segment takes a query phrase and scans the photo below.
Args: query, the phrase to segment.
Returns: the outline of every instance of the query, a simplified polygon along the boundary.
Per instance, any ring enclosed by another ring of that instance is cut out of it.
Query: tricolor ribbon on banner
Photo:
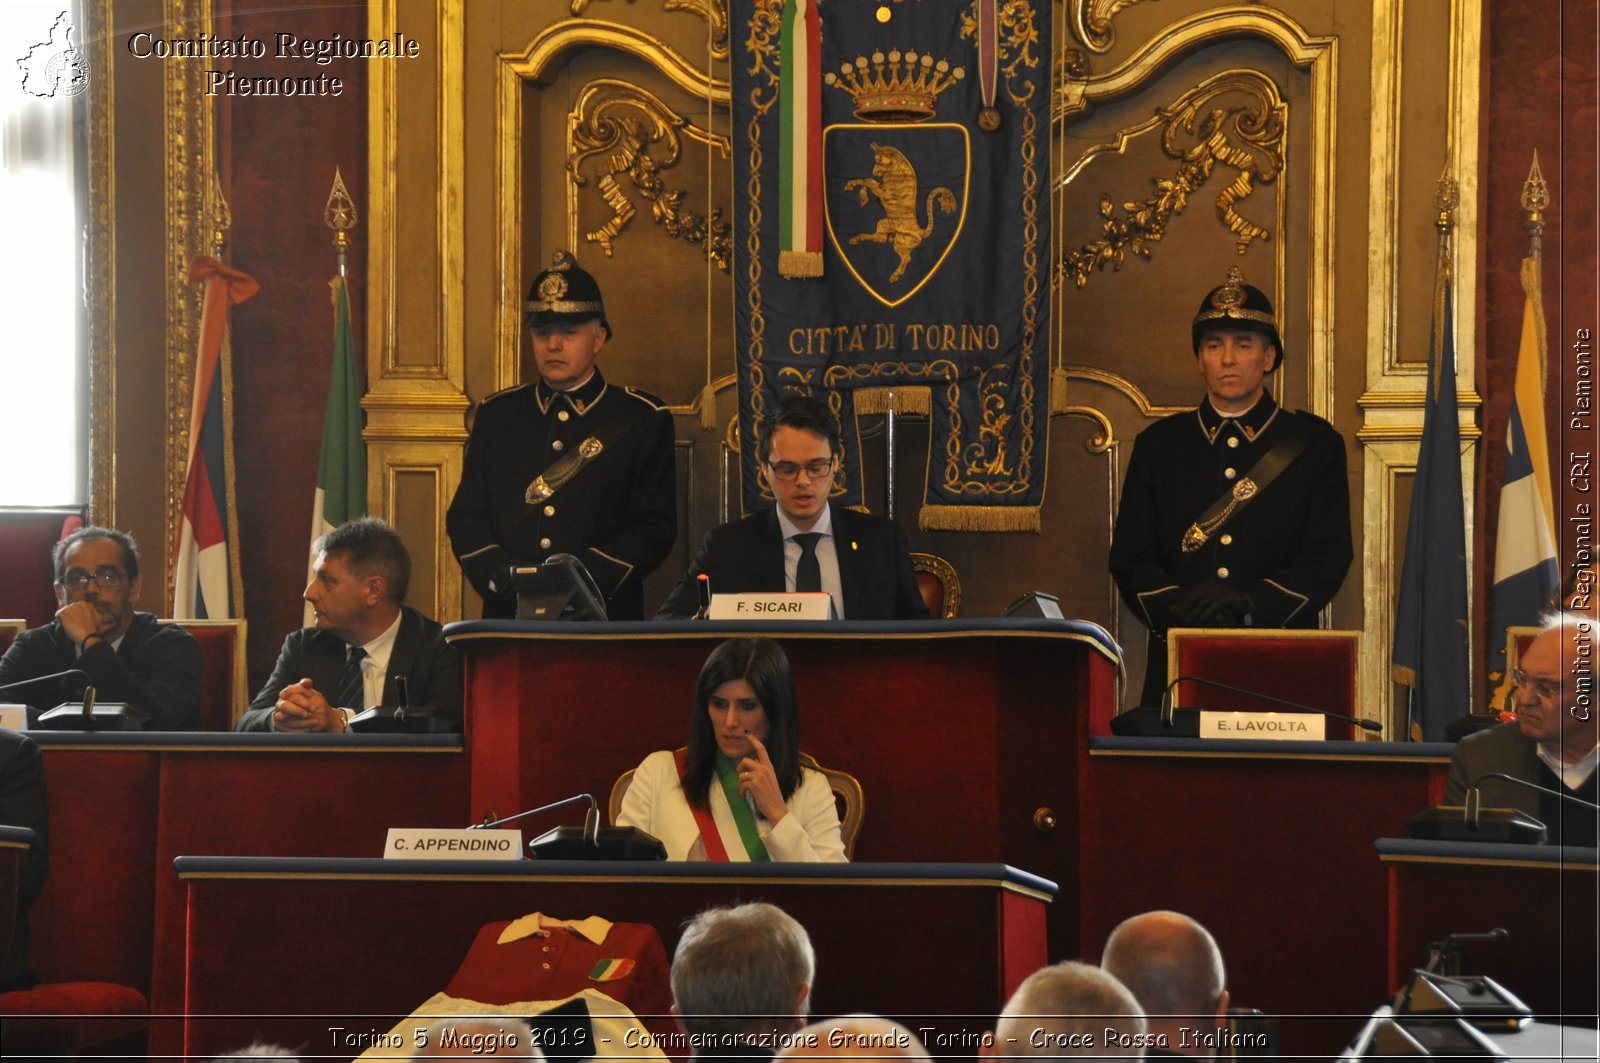
[[[780,171],[779,274],[789,278],[815,278],[823,275],[823,210],[821,112],[821,34],[817,0],[796,0],[784,6],[780,42],[781,64],[779,110]]]

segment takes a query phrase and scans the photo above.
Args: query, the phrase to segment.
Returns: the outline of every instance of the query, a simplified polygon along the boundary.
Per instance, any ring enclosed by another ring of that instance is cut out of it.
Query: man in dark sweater
[[[1478,787],[1483,807],[1513,807],[1545,823],[1551,844],[1596,846],[1597,813],[1579,802],[1600,803],[1600,773],[1595,772],[1600,753],[1595,706],[1596,618],[1575,613],[1558,614],[1529,646],[1512,675],[1517,720],[1468,736],[1457,745],[1450,764],[1445,803],[1462,804],[1469,789]],[[1541,788],[1544,792],[1488,775],[1503,774]]]
[[[144,712],[156,730],[192,730],[199,726],[201,651],[195,638],[175,624],[159,624],[155,615],[133,610],[141,589],[138,549],[131,536],[122,531],[90,526],[77,530],[56,544],[53,552],[57,599],[61,607],[51,623],[21,633],[0,662],[0,685],[18,683],[73,669],[84,671],[100,702],[124,702]],[[3,698],[28,704],[30,721],[59,703],[79,700],[85,681],[44,679]]]

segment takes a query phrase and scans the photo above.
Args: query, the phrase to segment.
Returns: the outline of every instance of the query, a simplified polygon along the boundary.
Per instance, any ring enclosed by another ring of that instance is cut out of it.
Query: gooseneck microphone
[[[599,814],[597,801],[592,794],[582,793],[500,819],[481,823],[469,824],[467,829],[492,829],[542,813],[554,810],[581,802],[587,802],[590,807],[586,814],[584,830],[586,838],[594,838],[598,835]]]
[[[1542,794],[1556,797],[1590,810],[1600,812],[1600,806],[1567,793],[1552,789],[1500,772],[1483,774],[1474,780],[1468,792],[1468,805],[1474,805],[1479,801],[1478,796],[1481,782],[1490,779],[1500,779]]]
[[[1382,725],[1376,721],[1359,718],[1291,701],[1261,692],[1224,683],[1204,677],[1189,675],[1180,675],[1169,682],[1163,692],[1160,710],[1160,721],[1164,727],[1173,727],[1174,700],[1173,696],[1176,685],[1181,682],[1189,682],[1247,696],[1293,709],[1300,712],[1309,713],[1348,723],[1368,731],[1381,733]]]

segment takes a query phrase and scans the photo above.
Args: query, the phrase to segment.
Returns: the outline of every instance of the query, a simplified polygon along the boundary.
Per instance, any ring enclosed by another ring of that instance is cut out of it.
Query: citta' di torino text
[[[337,59],[416,59],[421,53],[419,42],[402,32],[396,32],[389,39],[349,38],[337,33],[328,38],[314,39],[287,32],[278,32],[267,38],[248,36],[226,37],[205,33],[190,37],[168,38],[141,31],[129,36],[128,50],[135,58],[226,59],[249,58],[303,59],[325,66]]]

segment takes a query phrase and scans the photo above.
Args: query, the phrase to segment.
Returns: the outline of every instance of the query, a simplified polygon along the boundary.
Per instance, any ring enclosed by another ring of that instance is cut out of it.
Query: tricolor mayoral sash
[[[760,424],[788,391],[811,393],[828,401],[843,426],[845,453],[833,500],[845,505],[863,501],[856,416],[886,410],[891,387],[897,411],[927,411],[931,430],[921,527],[976,530],[1037,530],[1047,464],[1050,211],[1048,207],[1050,12],[1049,0],[745,0],[733,5],[733,113],[735,152],[735,305],[745,510],[772,505],[755,453]]]

